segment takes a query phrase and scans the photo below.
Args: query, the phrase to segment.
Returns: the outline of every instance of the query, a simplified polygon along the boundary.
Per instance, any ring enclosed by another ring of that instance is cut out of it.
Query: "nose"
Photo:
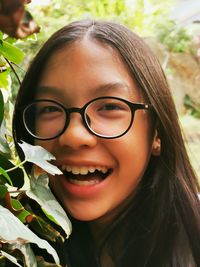
[[[77,150],[83,147],[93,147],[96,145],[97,141],[97,137],[88,131],[86,127],[85,126],[80,114],[76,114],[72,113],[74,114],[70,114],[70,121],[68,126],[65,131],[59,138],[59,143],[61,146],[65,146],[70,148],[74,150]]]

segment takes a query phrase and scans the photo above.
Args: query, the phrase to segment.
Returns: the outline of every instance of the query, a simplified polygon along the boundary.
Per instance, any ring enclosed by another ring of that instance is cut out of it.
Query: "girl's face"
[[[85,127],[79,113],[71,113],[69,126],[61,136],[49,141],[36,141],[37,144],[42,146],[53,154],[56,158],[55,164],[65,173],[62,175],[54,176],[50,176],[50,185],[55,194],[67,211],[76,219],[89,221],[98,219],[112,211],[129,196],[134,192],[147,167],[152,152],[153,142],[153,130],[151,129],[149,112],[142,110],[136,110],[134,121],[129,131],[122,137],[115,139],[105,139],[97,137],[89,132]],[[122,98],[132,102],[138,102],[142,104],[143,100],[135,83],[132,79],[126,66],[113,48],[85,38],[85,39],[70,46],[63,49],[51,56],[41,77],[37,94],[37,99],[49,99],[54,100],[62,104],[66,107],[81,107],[87,102],[95,98],[102,96],[113,96]],[[80,173],[87,173],[91,173],[85,175]],[[101,173],[106,171],[106,175]]]

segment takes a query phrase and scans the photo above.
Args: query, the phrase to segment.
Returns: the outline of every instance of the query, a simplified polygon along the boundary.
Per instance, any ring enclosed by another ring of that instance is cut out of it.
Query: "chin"
[[[98,213],[95,211],[88,212],[87,209],[88,208],[85,208],[80,211],[81,210],[77,211],[78,210],[74,211],[72,209],[68,209],[67,207],[67,211],[69,215],[70,213],[70,216],[77,220],[82,221],[93,221],[97,220],[103,216],[102,214]]]

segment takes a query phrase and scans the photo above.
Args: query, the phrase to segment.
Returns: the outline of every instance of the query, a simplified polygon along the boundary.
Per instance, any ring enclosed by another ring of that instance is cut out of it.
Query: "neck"
[[[97,219],[98,220],[91,221],[88,223],[89,227],[90,230],[93,237],[93,239],[95,243],[98,248],[101,248],[109,234],[114,229],[115,225],[119,222],[120,218],[123,218],[127,212],[128,211],[128,207],[131,202],[133,199],[134,195],[131,195],[124,201],[110,212]]]

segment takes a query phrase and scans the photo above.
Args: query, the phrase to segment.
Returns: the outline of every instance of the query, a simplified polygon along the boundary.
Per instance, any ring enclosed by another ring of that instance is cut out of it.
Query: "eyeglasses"
[[[96,98],[90,101],[80,108],[75,107],[69,108],[64,107],[63,105],[53,100],[43,99],[36,100],[24,108],[23,113],[23,122],[26,129],[32,137],[41,140],[50,140],[62,135],[69,125],[71,113],[76,112],[80,113],[85,126],[90,133],[102,138],[111,139],[120,137],[127,133],[133,123],[135,111],[144,109],[147,110],[151,108],[151,104],[133,103],[121,98],[106,96]]]

